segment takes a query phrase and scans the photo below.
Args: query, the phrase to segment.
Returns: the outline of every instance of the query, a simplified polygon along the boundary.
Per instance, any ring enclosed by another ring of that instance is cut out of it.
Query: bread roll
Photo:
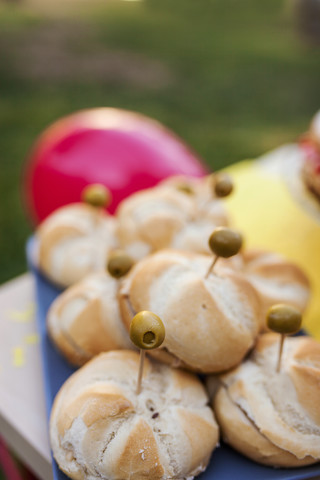
[[[149,310],[161,317],[166,329],[166,337],[162,348],[156,350],[154,354],[160,359],[173,365],[186,367],[201,372],[216,372],[228,369],[238,364],[254,344],[260,325],[260,306],[257,293],[244,276],[231,269],[224,268],[224,262],[217,263],[214,272],[205,279],[206,273],[212,260],[209,256],[169,250],[163,250],[140,261],[131,271],[124,281],[119,292],[121,312],[128,329],[132,316],[142,310]]]
[[[205,215],[212,215],[220,217],[222,221],[227,221],[227,215],[223,205],[223,201],[215,194],[215,188],[217,177],[214,173],[198,178],[196,177],[188,177],[181,175],[172,176],[165,179],[158,184],[161,188],[163,186],[184,192],[190,195],[196,203],[198,211]]]
[[[151,361],[146,358],[141,393],[136,396],[136,385],[138,372],[139,356],[137,352],[121,350],[100,354],[71,376],[63,386],[55,399],[50,420],[50,439],[54,456],[61,469],[72,479],[139,480],[148,479],[159,480],[192,478],[204,471],[209,461],[210,456],[218,441],[218,428],[211,409],[207,405],[208,398],[200,381],[194,376]]]
[[[58,296],[49,309],[47,317],[47,326],[49,335],[61,354],[73,365],[81,365],[99,353],[115,349],[134,348],[121,319],[117,297],[119,282],[104,271],[90,276],[70,287]]]
[[[243,252],[243,271],[246,277],[258,292],[261,302],[263,319],[265,319],[267,311],[271,306],[277,303],[283,303],[291,305],[295,307],[302,312],[306,309],[310,295],[310,286],[309,281],[305,274],[298,266],[275,253],[271,252],[256,250],[248,250]]]
[[[115,219],[100,209],[81,203],[64,206],[45,219],[39,227],[36,235],[38,244],[38,266],[52,282],[64,287],[71,285],[93,272],[104,268],[109,251],[117,246],[115,231]]]
[[[120,204],[116,213],[118,221],[118,235],[121,246],[127,250],[130,255],[137,259],[141,259],[147,254],[167,247],[209,253],[208,239],[216,225],[227,225],[227,217],[222,207],[222,203],[218,200],[211,201],[207,198],[200,200],[196,194],[189,194],[176,187],[176,183],[172,180],[163,185],[135,193]]]
[[[224,440],[243,454],[260,463],[277,467],[293,467],[311,464],[320,461],[320,344],[309,337],[290,337],[285,340],[280,372],[275,372],[279,347],[279,334],[266,334],[261,336],[255,349],[247,361],[231,372],[220,377],[221,386],[214,400],[214,407]]]

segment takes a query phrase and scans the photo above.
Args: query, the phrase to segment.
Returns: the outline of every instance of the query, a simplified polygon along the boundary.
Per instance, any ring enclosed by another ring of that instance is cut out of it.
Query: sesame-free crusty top
[[[144,480],[148,478],[155,480],[162,480],[191,478],[205,470],[211,454],[218,442],[218,428],[212,411],[208,405],[208,397],[202,384],[196,376],[169,367],[146,358],[141,393],[137,396],[136,389],[139,361],[139,353],[123,350],[100,354],[81,368],[67,380],[56,397],[50,419],[50,437],[53,454],[61,469],[71,478],[77,480],[92,479],[115,480]]]
[[[105,267],[109,252],[118,245],[115,233],[115,219],[101,209],[86,204],[76,203],[59,208],[43,221],[36,232],[37,250],[37,263],[41,271],[54,283],[64,287],[70,286],[88,275]]]
[[[212,260],[211,256],[172,250],[163,250],[145,258],[136,264],[123,282],[119,292],[122,317],[128,329],[133,315],[142,310],[150,310],[157,314],[165,324],[166,334],[163,346],[152,353],[162,360],[174,365],[180,365],[199,372],[210,373],[226,370],[238,364],[253,346],[260,327],[260,302],[256,291],[243,275],[232,268],[224,267],[228,263],[219,260],[211,274],[205,277]]]
[[[52,303],[47,314],[47,330],[51,339],[59,351],[72,365],[82,365],[96,355],[104,351],[134,348],[122,321],[117,297],[118,293],[119,280],[110,276],[108,272],[101,271],[87,276],[82,280],[64,290]]]
[[[311,464],[320,461],[320,343],[309,337],[290,337],[285,339],[280,372],[276,371],[279,346],[279,334],[268,333],[261,336],[255,349],[247,360],[237,368],[220,377],[221,386],[215,397],[214,406],[224,439],[243,454],[258,462],[266,465],[292,467]]]

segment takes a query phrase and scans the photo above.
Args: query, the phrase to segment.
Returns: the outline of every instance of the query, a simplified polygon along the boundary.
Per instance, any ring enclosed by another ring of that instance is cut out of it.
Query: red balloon
[[[35,223],[41,221],[57,208],[67,204],[80,201],[83,188],[90,183],[101,183],[108,187],[112,194],[112,201],[108,209],[112,214],[121,200],[136,191],[153,186],[166,177],[177,174],[200,177],[207,173],[207,168],[198,156],[187,147],[184,142],[161,124],[143,115],[128,111],[111,108],[96,108],[77,112],[59,120],[47,129],[37,140],[26,164],[23,189],[28,211]]]

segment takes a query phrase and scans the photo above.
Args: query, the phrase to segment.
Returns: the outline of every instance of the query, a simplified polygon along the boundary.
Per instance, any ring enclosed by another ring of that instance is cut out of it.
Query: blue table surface
[[[52,302],[61,292],[61,291],[50,283],[46,279],[32,264],[31,258],[32,258],[31,252],[33,243],[33,237],[27,242],[27,255],[29,266],[35,277],[37,310],[37,324],[40,337],[44,379],[47,413],[49,417],[53,401],[56,394],[66,379],[75,371],[56,350],[47,335],[46,328],[46,317],[48,309]],[[206,471],[197,477],[202,480],[289,480],[310,479],[320,475],[320,465],[319,463],[312,466],[292,469],[275,469],[270,467],[266,467],[253,462],[241,455],[225,444],[221,443],[220,447],[215,450],[213,454],[209,465]],[[53,460],[53,472],[54,480],[67,480],[68,478],[64,473],[60,471],[54,459]]]

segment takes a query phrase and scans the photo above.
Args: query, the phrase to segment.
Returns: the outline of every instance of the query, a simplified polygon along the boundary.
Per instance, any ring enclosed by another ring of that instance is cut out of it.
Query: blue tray
[[[39,272],[32,263],[32,249],[34,241],[32,237],[27,244],[27,255],[29,266],[33,273],[35,278],[37,310],[37,323],[41,344],[47,413],[49,417],[54,397],[64,382],[75,370],[62,357],[54,348],[46,333],[46,316],[49,306],[61,291],[48,282]],[[207,470],[196,478],[200,480],[288,480],[311,479],[320,476],[320,463],[312,466],[293,469],[276,469],[259,465],[247,459],[223,443],[214,452]],[[54,480],[66,480],[69,478],[60,471],[54,459],[53,460],[53,472]]]

